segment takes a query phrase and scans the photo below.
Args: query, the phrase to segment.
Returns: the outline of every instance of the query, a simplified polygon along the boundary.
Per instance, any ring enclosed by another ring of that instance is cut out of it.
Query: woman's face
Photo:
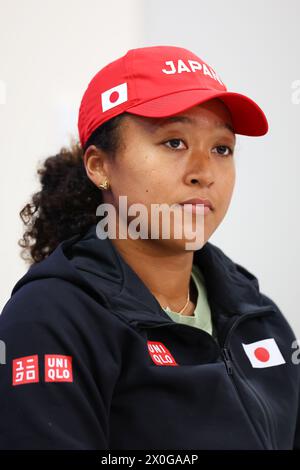
[[[135,203],[141,203],[146,206],[149,214],[149,239],[151,230],[151,204],[177,204],[192,198],[210,199],[214,209],[204,216],[204,243],[208,240],[225,216],[232,196],[235,179],[235,166],[232,153],[235,145],[235,135],[230,129],[232,125],[231,116],[226,106],[219,99],[213,99],[177,114],[176,117],[185,116],[186,120],[176,121],[173,116],[168,123],[163,123],[167,118],[150,118],[133,115],[126,116],[121,124],[121,139],[123,143],[114,160],[107,159],[103,167],[111,186],[110,191],[103,191],[104,202],[109,202],[119,209],[119,196],[126,195],[128,207]],[[186,239],[174,239],[172,228],[170,240],[154,240],[166,246],[183,249]],[[99,177],[96,183],[100,184],[103,179]]]

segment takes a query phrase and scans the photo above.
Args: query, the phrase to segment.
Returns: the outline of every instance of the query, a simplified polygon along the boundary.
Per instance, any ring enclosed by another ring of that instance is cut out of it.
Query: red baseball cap
[[[227,106],[231,114],[233,126],[235,133],[250,136],[262,136],[268,132],[268,121],[262,109],[250,98],[242,94],[228,91],[225,85],[214,69],[192,52],[182,47],[170,46],[150,46],[130,50],[123,56],[110,63],[100,70],[90,81],[81,101],[78,119],[78,129],[82,148],[96,128],[111,118],[124,112],[147,117],[167,117],[178,113],[213,98],[220,98]]]

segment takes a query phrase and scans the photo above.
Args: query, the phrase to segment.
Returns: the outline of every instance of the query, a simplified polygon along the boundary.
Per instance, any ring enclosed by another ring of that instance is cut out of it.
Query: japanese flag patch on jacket
[[[247,344],[242,343],[244,349],[251,363],[252,367],[257,368],[262,368],[275,366],[280,365],[286,362],[284,359],[274,338],[266,339]]]

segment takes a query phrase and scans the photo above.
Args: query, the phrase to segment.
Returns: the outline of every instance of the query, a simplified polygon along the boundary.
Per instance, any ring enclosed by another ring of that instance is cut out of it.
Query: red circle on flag
[[[115,102],[119,99],[119,93],[116,91],[114,91],[114,93],[113,91],[109,97],[110,102],[114,103]]]
[[[260,361],[265,362],[269,360],[270,356],[270,355],[267,349],[263,347],[259,347],[255,349],[254,354],[256,358]]]

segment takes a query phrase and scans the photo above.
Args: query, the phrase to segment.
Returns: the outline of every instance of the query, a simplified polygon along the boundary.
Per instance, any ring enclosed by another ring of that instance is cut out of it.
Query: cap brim
[[[126,109],[126,112],[147,117],[166,117],[174,115],[191,107],[214,98],[220,98],[227,106],[231,114],[233,127],[236,134],[252,136],[261,136],[266,134],[268,130],[268,121],[262,109],[250,98],[242,94],[228,91],[222,92],[215,90],[187,90],[178,92],[160,97]]]

